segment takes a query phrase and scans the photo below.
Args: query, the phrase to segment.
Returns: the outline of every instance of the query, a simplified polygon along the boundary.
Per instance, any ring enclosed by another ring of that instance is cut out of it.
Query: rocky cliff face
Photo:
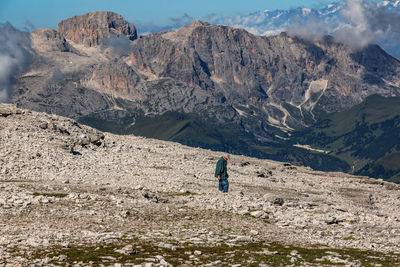
[[[66,52],[70,51],[70,49],[69,45],[65,39],[59,32],[49,29],[38,29],[31,33],[31,42],[32,48],[39,52],[45,53],[55,51]]]
[[[127,98],[139,101],[144,97],[142,88],[139,86],[139,82],[144,78],[136,72],[126,64],[124,62],[113,61],[97,65],[94,69],[90,78],[90,81],[97,83],[97,87],[103,87],[105,90],[105,92],[110,92],[123,98]]]
[[[194,23],[175,32],[159,33],[143,37],[135,42],[132,57],[133,64],[143,71],[162,77],[171,77],[186,83],[220,95],[230,103],[251,104],[264,109],[268,116],[281,121],[296,118],[294,113],[282,106],[283,103],[290,104],[295,111],[312,111],[317,108],[327,111],[341,110],[360,102],[366,96],[378,92],[386,96],[398,95],[399,74],[400,63],[376,46],[371,46],[357,52],[328,38],[318,42],[312,42],[284,34],[272,37],[261,37],[252,35],[244,30],[198,23]],[[278,116],[274,111],[277,107],[282,115]]]
[[[73,41],[73,42],[82,44],[86,47],[90,47],[98,45],[103,38],[108,38],[113,35],[124,35],[130,40],[135,40],[137,37],[137,32],[135,26],[123,19],[123,17],[112,12],[101,12],[93,12],[78,16],[73,17],[60,22],[57,27],[57,31],[69,40]]]

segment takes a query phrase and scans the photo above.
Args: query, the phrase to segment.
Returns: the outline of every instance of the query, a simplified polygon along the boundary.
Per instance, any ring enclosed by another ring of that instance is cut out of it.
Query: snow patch
[[[384,1],[380,3],[379,6],[386,6],[390,4],[390,1]]]
[[[305,16],[309,15],[311,13],[311,9],[309,8],[302,8],[302,14]]]
[[[273,19],[279,19],[277,18],[281,17],[282,13],[278,13],[277,15],[272,18]]]
[[[394,1],[385,1],[378,3],[378,5],[376,6],[381,7],[386,7],[391,5],[391,6],[396,8],[397,7],[400,5],[400,1],[398,0]]]

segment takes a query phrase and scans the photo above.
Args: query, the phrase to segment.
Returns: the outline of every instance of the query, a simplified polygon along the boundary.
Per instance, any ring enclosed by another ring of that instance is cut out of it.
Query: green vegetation
[[[133,121],[133,119],[129,117],[124,118],[122,121],[111,121],[101,118],[97,117],[94,115],[90,116],[87,116],[79,118],[78,121],[83,124],[85,124],[102,131],[109,132],[122,135],[127,134],[131,134],[133,133],[133,129],[131,125]]]
[[[133,132],[138,135],[165,140],[178,142],[186,145],[221,151],[225,151],[236,154],[242,154],[257,157],[291,162],[295,164],[309,166],[316,169],[329,171],[336,170],[347,171],[349,167],[346,162],[324,154],[318,153],[310,153],[302,149],[295,148],[289,144],[283,144],[268,142],[261,143],[252,133],[246,131],[238,125],[231,122],[227,122],[223,124],[207,121],[193,114],[184,114],[172,112],[168,112],[159,116],[142,118],[137,121]]]
[[[354,173],[360,175],[365,175],[377,178],[381,178],[396,182],[400,181],[397,177],[400,172],[400,97],[386,98],[378,95],[374,95],[365,99],[365,101],[346,111],[326,115],[317,123],[312,127],[295,133],[293,141],[303,144],[311,145],[312,147],[331,151],[330,155],[334,156],[347,162],[352,168]]]
[[[303,247],[283,245],[278,243],[268,243],[260,242],[239,244],[235,246],[231,246],[224,244],[213,246],[201,246],[188,243],[177,245],[176,250],[156,246],[148,241],[135,240],[122,240],[113,244],[102,244],[86,246],[73,246],[69,248],[56,247],[46,250],[40,250],[33,254],[33,258],[41,258],[48,257],[51,259],[50,263],[56,264],[60,259],[60,255],[64,255],[63,264],[67,263],[71,264],[80,262],[97,266],[100,264],[124,263],[139,264],[150,261],[147,258],[155,258],[156,255],[162,255],[166,261],[175,266],[190,262],[191,265],[202,265],[220,260],[224,265],[237,264],[241,264],[244,266],[257,266],[261,263],[267,264],[271,266],[285,266],[292,265],[296,266],[313,265],[326,265],[333,266],[337,265],[342,266],[349,262],[357,262],[364,266],[375,266],[380,263],[383,266],[398,266],[400,263],[400,259],[399,255],[390,253],[386,254],[370,250],[365,251],[356,249],[332,249],[325,247]],[[126,255],[115,251],[127,244],[138,244],[134,247],[138,253],[131,255]],[[194,255],[194,251],[200,251],[197,254],[194,259],[189,256]]]
[[[254,134],[245,130],[243,126],[228,120],[224,123],[219,122],[193,114],[187,114],[176,112],[167,112],[163,114],[155,116],[145,116],[141,115],[136,118],[125,118],[117,122],[106,121],[102,119],[85,117],[80,120],[82,122],[104,131],[110,131],[119,134],[131,134],[164,140],[177,142],[194,147],[198,147],[237,154],[288,162],[299,165],[309,166],[317,170],[332,171],[347,171],[350,169],[348,164],[343,160],[325,154],[314,152],[310,152],[299,148],[293,147],[290,143],[260,142]],[[226,107],[217,107],[213,112],[220,114],[229,113]],[[256,125],[258,122],[251,115],[246,119],[248,123]]]
[[[189,192],[185,192],[181,193],[168,193],[168,196],[171,197],[175,197],[186,196],[190,196],[199,195],[199,193]]]
[[[65,193],[46,193],[40,192],[42,193],[36,192],[34,192],[33,195],[36,196],[54,197],[57,198],[63,198],[67,196],[69,195]]]
[[[219,131],[214,131],[210,126],[205,124],[193,114],[186,114],[174,112],[167,112],[162,115],[151,117],[142,117],[137,120],[133,132],[134,134],[158,139],[182,142],[183,143],[189,144],[195,141],[197,143],[210,146],[221,146],[221,137],[225,134]]]

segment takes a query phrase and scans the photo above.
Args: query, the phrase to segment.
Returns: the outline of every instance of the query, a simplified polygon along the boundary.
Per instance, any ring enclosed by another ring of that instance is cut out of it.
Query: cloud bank
[[[173,17],[169,18],[169,23],[163,26],[154,24],[149,24],[143,23],[139,21],[134,22],[135,26],[137,26],[137,27],[139,34],[144,35],[152,33],[160,32],[161,31],[176,30],[193,21],[195,18],[186,13],[185,13],[181,16]]]
[[[178,26],[178,27],[188,23],[194,20],[194,18],[186,13],[185,13],[180,17],[170,18],[171,22],[174,24],[172,25]]]
[[[316,20],[312,19],[298,26],[293,25],[287,30],[294,34],[307,38],[318,38],[322,35],[329,34],[333,36],[339,41],[349,45],[357,49],[364,47],[369,44],[376,43],[381,44],[390,42],[400,44],[400,14],[390,10],[383,5],[379,5],[363,0],[345,0],[345,4],[335,22],[328,23],[323,20]]]
[[[396,37],[399,33],[400,21],[400,13],[389,12],[384,6],[377,6],[376,4],[372,4],[363,0],[346,0],[346,7],[342,12],[342,16],[347,19],[348,22],[342,25],[334,31],[333,35],[339,40],[347,43],[357,48],[360,48],[372,43],[376,43],[382,41],[383,39]]]
[[[100,41],[101,47],[101,48],[109,57],[118,58],[129,55],[132,49],[132,44],[131,46],[132,41],[130,40],[125,36],[115,36],[113,35],[108,38],[104,38]]]
[[[8,102],[11,92],[11,88],[15,80],[14,79],[15,75],[23,70],[29,64],[30,58],[29,54],[27,51],[28,47],[30,47],[30,41],[29,34],[25,32],[17,31],[11,24],[8,23],[4,24],[0,24],[0,102]]]

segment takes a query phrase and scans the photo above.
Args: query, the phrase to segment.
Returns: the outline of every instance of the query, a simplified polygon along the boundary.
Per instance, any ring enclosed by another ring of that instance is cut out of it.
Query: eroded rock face
[[[69,45],[63,36],[58,32],[54,30],[50,29],[46,29],[42,28],[43,29],[38,29],[31,33],[31,41],[32,49],[33,47],[36,51],[43,52],[50,52],[55,51],[66,52],[70,51]]]
[[[10,104],[1,103],[0,108],[0,117],[5,117],[16,114],[21,114],[21,110],[15,107],[17,106],[14,106],[16,105]]]
[[[94,69],[91,79],[97,83],[98,85],[103,87],[110,91],[114,91],[120,95],[139,100],[143,98],[140,88],[136,88],[140,80],[140,75],[127,65],[123,63],[117,61],[99,65]]]
[[[85,14],[80,16],[76,16],[62,21],[58,24],[57,31],[62,34],[65,38],[74,42],[82,44],[86,47],[90,47],[98,45],[103,38],[108,38],[113,35],[124,35],[130,40],[135,40],[137,37],[137,32],[135,26],[131,23],[127,22],[123,17],[115,13],[111,12],[98,11]]]
[[[279,100],[309,111],[317,107],[327,111],[337,111],[359,103],[363,96],[378,93],[388,96],[399,94],[390,86],[385,84],[384,80],[398,80],[397,71],[400,67],[400,63],[376,46],[370,46],[358,52],[345,45],[337,43],[328,37],[320,41],[311,42],[283,33],[277,36],[263,37],[253,35],[244,30],[221,26],[214,26],[199,22],[195,22],[175,32],[163,32],[146,36],[136,41],[131,56],[132,64],[142,71],[160,77],[171,77],[192,86],[198,86],[206,90],[216,92],[225,96],[228,101],[251,104],[264,107],[268,114],[276,118],[273,105],[267,105],[272,101],[279,105]]]

